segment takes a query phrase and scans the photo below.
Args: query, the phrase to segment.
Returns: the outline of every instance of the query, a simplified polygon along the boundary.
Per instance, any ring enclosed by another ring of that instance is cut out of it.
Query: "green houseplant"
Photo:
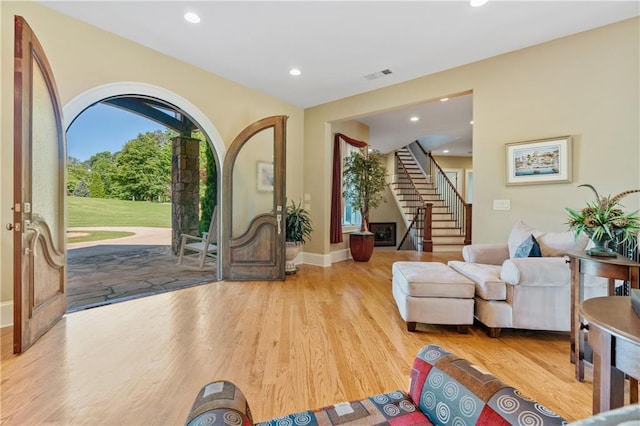
[[[369,232],[368,227],[370,210],[379,206],[384,200],[384,191],[387,185],[386,179],[387,174],[384,162],[384,155],[377,152],[365,152],[353,152],[346,158],[343,173],[343,197],[350,200],[354,208],[360,211],[362,220],[360,230],[350,234],[350,248],[352,257],[357,261],[368,261],[373,253],[374,241],[373,233]]]
[[[569,215],[568,225],[570,230],[574,232],[576,238],[583,232],[588,235],[596,246],[586,252],[590,255],[612,257],[616,256],[615,250],[608,245],[616,245],[636,237],[640,228],[640,217],[637,210],[631,213],[624,213],[619,202],[622,198],[630,194],[640,192],[640,190],[628,190],[613,196],[600,196],[595,188],[587,183],[579,186],[591,188],[595,196],[595,201],[588,202],[586,206],[579,211],[569,208],[565,208]]]
[[[293,260],[310,237],[313,230],[310,217],[309,212],[302,207],[301,202],[297,205],[293,200],[291,204],[287,206],[286,211],[285,230],[286,252],[286,261],[285,272],[289,274],[294,273],[298,270],[293,262]]]

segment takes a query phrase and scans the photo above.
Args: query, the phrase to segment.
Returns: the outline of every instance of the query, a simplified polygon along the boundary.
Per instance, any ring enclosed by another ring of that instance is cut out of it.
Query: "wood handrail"
[[[457,190],[446,174],[437,162],[433,157],[431,153],[425,151],[421,144],[416,144],[418,145],[420,149],[427,157],[431,159],[433,164],[435,165],[442,175],[456,195],[458,199],[463,203],[461,204],[467,204],[462,196]]]

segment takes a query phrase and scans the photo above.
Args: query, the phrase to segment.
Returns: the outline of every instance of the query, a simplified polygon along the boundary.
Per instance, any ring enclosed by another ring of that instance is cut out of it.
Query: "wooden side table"
[[[599,297],[586,300],[579,305],[578,311],[589,323],[589,343],[593,350],[593,414],[624,406],[624,373],[634,378],[630,380],[630,402],[638,402],[638,384],[637,380],[640,376],[640,317],[633,311],[629,297]]]
[[[570,333],[571,345],[571,362],[575,362],[575,372],[576,380],[584,381],[584,334],[581,328],[580,316],[577,309],[579,304],[584,300],[584,275],[590,275],[608,278],[608,296],[615,296],[615,279],[629,281],[631,288],[639,288],[640,264],[618,254],[617,257],[599,257],[591,256],[582,251],[568,253],[571,272],[571,329]]]

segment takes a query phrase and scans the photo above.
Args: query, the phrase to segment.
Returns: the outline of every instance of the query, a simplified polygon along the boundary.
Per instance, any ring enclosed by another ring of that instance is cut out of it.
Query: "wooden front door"
[[[14,353],[23,352],[58,321],[66,311],[65,282],[66,276],[64,196],[65,192],[64,168],[65,164],[65,144],[61,108],[51,69],[40,44],[23,17],[15,16],[14,81],[14,198],[13,207],[14,340]]]
[[[220,243],[222,260],[222,278],[229,280],[285,280],[285,238],[286,124],[287,116],[274,116],[262,119],[245,128],[234,140],[224,161],[223,176],[223,195],[222,232],[220,236]]]

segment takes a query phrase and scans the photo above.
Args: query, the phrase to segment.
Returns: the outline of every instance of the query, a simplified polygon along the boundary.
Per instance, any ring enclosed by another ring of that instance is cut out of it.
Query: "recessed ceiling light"
[[[473,119],[471,122],[470,120],[470,124],[473,125],[474,123]]]
[[[440,100],[441,102],[445,102],[449,100],[449,98],[447,97],[442,98]]]
[[[445,154],[450,152],[448,151],[450,150],[445,149],[444,151],[443,149],[443,153],[445,153]]]
[[[301,75],[301,70],[297,68],[294,68],[289,71],[290,75],[294,76],[298,76]]]
[[[473,7],[478,7],[482,6],[488,2],[488,0],[470,0],[470,5]]]
[[[415,122],[419,121],[419,117],[415,116],[411,116],[413,117],[410,117],[410,121]]]
[[[189,22],[195,24],[200,23],[201,20],[199,16],[194,12],[188,12],[184,14],[184,19]]]

